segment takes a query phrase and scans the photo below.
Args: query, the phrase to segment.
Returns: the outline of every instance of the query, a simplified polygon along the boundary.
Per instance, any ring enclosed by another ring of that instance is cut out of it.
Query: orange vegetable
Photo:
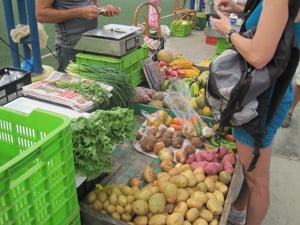
[[[183,127],[179,124],[171,123],[173,124],[168,125],[171,127],[175,129],[176,130],[181,130],[182,128]]]
[[[235,139],[232,134],[226,134],[225,137],[228,141],[234,142],[235,140]]]
[[[187,121],[184,119],[179,117],[175,117],[174,119],[173,117],[173,124],[181,125],[181,126]]]

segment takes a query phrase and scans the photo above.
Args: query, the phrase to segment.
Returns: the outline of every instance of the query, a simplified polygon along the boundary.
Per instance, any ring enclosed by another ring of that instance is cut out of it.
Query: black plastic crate
[[[8,74],[12,77],[14,72],[19,72],[18,78],[14,80],[9,83],[0,86],[0,106],[1,106],[8,103],[17,98],[23,96],[22,91],[22,87],[26,85],[31,84],[31,72],[17,68],[7,67],[5,67],[0,69],[0,79],[4,76],[2,75]]]

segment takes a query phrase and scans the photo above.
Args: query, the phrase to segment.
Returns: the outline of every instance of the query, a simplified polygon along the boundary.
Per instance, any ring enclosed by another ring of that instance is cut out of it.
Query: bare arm
[[[58,23],[63,22],[67,20],[78,18],[81,18],[89,20],[96,18],[99,16],[99,11],[97,7],[101,5],[95,0],[94,3],[96,4],[82,7],[67,9],[59,9],[59,10],[52,7],[54,0],[36,0],[36,16],[38,21],[42,23]],[[114,16],[119,14],[120,13],[120,9],[111,5],[106,5],[108,6],[102,6],[106,8],[105,16]]]
[[[244,58],[252,65],[256,68],[263,68],[272,58],[275,52],[281,36],[285,27],[288,17],[288,0],[264,0],[263,4],[263,8],[261,14],[257,27],[256,33],[252,39],[247,39],[236,33],[231,36],[231,40],[234,45]],[[216,30],[222,34],[226,34],[231,28],[231,26],[226,17],[221,12],[217,14],[222,18],[220,20],[211,18]]]
[[[36,3],[36,16],[38,21],[42,23],[59,23],[68,20],[76,18],[84,18],[90,20],[95,18],[99,16],[99,10],[94,6],[87,6],[76,8],[62,10],[54,9],[52,6],[54,0],[37,0]]]

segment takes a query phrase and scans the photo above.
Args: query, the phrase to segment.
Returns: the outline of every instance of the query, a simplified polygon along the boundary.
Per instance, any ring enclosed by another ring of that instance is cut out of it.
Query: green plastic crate
[[[120,57],[116,57],[84,53],[78,53],[76,56],[76,63],[81,64],[93,64],[104,65],[109,67],[113,67],[117,69],[122,72],[126,73],[131,78],[132,82],[135,86],[141,83],[145,79],[141,63],[141,61],[145,60],[149,55],[149,48],[145,45],[143,45],[143,46],[132,52],[125,55],[126,56]],[[139,80],[139,83],[137,83],[137,80]]]
[[[220,54],[226,49],[232,45],[226,40],[226,38],[219,37],[218,39],[217,37],[216,48],[216,54]]]
[[[197,13],[196,22],[196,29],[199,30],[204,30],[204,29],[206,26],[207,22],[207,18],[206,13]]]
[[[186,25],[181,25],[183,24],[177,25],[176,22],[172,22],[171,25],[171,34],[172,36],[181,37],[185,37],[191,34],[192,32],[192,23],[188,22],[187,23]]]
[[[53,113],[37,109],[28,114],[21,113],[8,108],[0,107],[0,209],[0,225],[59,225],[80,224],[80,216],[79,207],[76,189],[75,174],[72,141],[72,132],[69,118]]]

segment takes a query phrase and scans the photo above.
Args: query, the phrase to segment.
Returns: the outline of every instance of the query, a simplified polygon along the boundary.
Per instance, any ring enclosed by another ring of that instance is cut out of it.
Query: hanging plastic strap
[[[253,151],[253,155],[254,155],[252,160],[247,170],[249,172],[253,171],[255,169],[256,165],[257,162],[260,156],[260,150],[263,146],[262,144],[262,140],[266,133],[266,129],[263,129],[259,131],[254,135],[255,142],[255,146]]]

